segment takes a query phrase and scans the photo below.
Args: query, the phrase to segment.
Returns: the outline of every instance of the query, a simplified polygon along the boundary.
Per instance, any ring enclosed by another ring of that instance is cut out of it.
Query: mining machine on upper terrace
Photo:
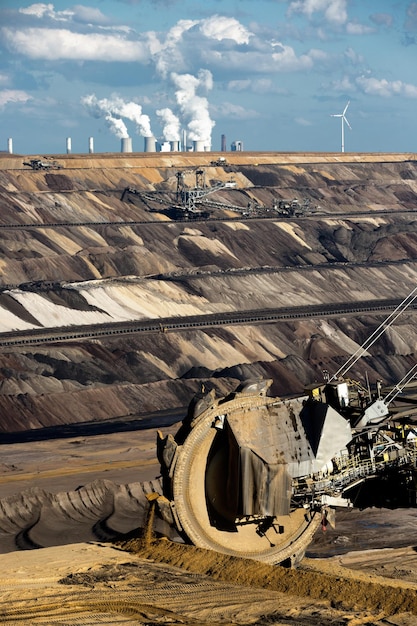
[[[205,170],[198,167],[195,171],[195,187],[188,187],[185,183],[185,171],[181,171],[177,172],[177,188],[176,192],[177,206],[187,215],[197,214],[199,216],[204,210],[197,206],[209,195],[226,188],[232,188],[236,187],[236,183],[232,180],[224,182],[221,180],[210,186],[206,186],[205,175]]]
[[[379,382],[373,394],[370,389],[346,378],[349,369],[417,296],[416,288],[333,377],[310,386],[304,396],[286,399],[271,396],[267,393],[272,381],[247,382],[227,397],[216,398],[214,392],[202,393],[191,403],[188,413],[175,437],[158,435],[157,450],[161,467],[163,491],[154,501],[160,516],[178,531],[185,540],[198,546],[236,556],[251,558],[273,564],[278,563],[292,565],[299,561],[317,528],[333,522],[335,507],[364,507],[375,506],[389,508],[417,506],[417,430],[410,410],[397,414],[389,407],[416,375],[417,365],[387,394],[383,396]]]
[[[205,179],[205,170],[202,168],[182,170],[176,173],[177,183],[176,188],[175,203],[167,208],[162,208],[152,209],[158,212],[163,213],[174,219],[206,219],[210,216],[210,212],[207,206],[203,206],[207,197],[211,194],[226,188],[235,188],[236,184],[234,180],[222,181],[218,181],[210,186],[207,185]],[[143,200],[154,203],[157,201],[155,192],[137,190],[131,187],[127,187],[122,193],[121,200],[125,200],[128,194],[137,195]],[[195,184],[192,188],[185,183],[186,175],[190,173],[195,174]],[[242,209],[225,203],[217,202],[215,204],[216,208],[235,208]],[[162,200],[158,201],[162,204]]]
[[[53,170],[62,169],[62,165],[60,165],[57,161],[53,160],[45,159],[46,160],[38,159],[32,159],[27,162],[23,162],[23,165],[27,166],[35,170]]]

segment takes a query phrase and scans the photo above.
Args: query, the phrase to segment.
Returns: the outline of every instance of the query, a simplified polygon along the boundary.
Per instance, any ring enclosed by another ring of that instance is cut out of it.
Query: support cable
[[[356,351],[346,362],[329,380],[329,383],[339,377],[343,377],[347,372],[364,354],[380,337],[417,297],[417,286],[410,293],[384,321]]]

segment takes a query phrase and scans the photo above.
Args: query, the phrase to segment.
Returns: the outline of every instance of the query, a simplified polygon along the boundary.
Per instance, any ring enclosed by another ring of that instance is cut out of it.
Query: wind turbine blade
[[[352,129],[352,128],[346,117],[343,114],[343,118],[346,123],[348,126],[351,131]]]
[[[350,102],[349,100],[345,107],[343,111],[343,114],[342,115],[344,116],[349,106]]]

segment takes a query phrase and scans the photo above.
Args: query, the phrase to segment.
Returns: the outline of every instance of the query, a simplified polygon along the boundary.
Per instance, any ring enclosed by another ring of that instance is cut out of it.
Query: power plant
[[[180,140],[159,141],[155,136],[145,136],[143,150],[145,153],[166,152],[211,152],[210,140],[197,140],[187,143],[187,136],[186,131],[182,131]],[[121,137],[120,153],[133,153],[133,144],[131,136]],[[243,141],[233,141],[230,146],[231,151],[243,151]],[[72,154],[72,137],[67,137],[65,141],[65,148],[66,154]],[[95,152],[94,143],[94,139],[91,135],[88,139],[88,153],[92,154]],[[13,155],[13,138],[7,138],[7,148],[6,152]],[[221,135],[221,152],[227,152],[225,135]]]

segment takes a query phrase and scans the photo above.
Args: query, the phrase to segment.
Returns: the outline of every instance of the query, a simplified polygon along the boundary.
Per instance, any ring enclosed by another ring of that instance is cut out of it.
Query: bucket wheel
[[[239,557],[250,558],[272,564],[295,565],[303,556],[305,551],[321,521],[320,513],[296,505],[285,515],[242,515],[236,518],[230,500],[236,500],[235,494],[230,497],[230,484],[227,479],[230,465],[227,439],[221,426],[222,420],[226,414],[229,419],[247,410],[261,414],[273,399],[266,396],[264,391],[255,395],[235,393],[229,400],[216,401],[211,393],[207,395],[194,413],[194,417],[183,425],[175,438],[160,439],[158,447],[162,470],[165,481],[164,493],[169,500],[177,529],[186,541],[200,547]]]

